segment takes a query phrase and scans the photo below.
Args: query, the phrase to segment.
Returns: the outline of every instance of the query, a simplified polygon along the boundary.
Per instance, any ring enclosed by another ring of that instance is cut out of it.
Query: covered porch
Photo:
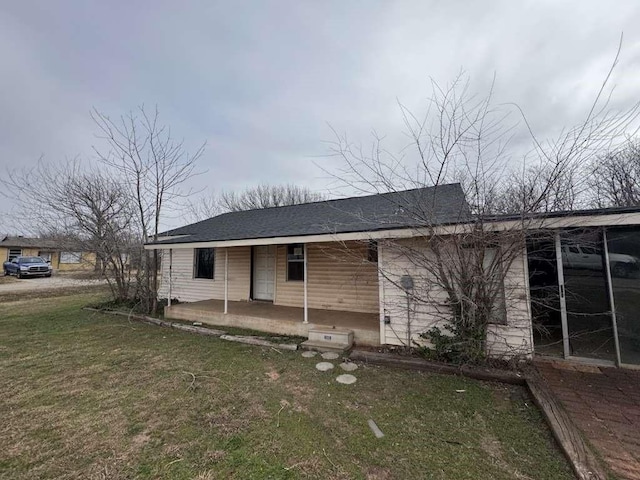
[[[225,300],[210,299],[201,301],[176,304],[165,307],[165,318],[200,322],[211,325],[243,328],[283,335],[291,335],[307,337],[310,328],[320,326],[353,331],[355,343],[362,345],[380,345],[380,336],[379,315],[375,313],[366,313],[310,308],[306,310],[308,322],[305,322],[305,308],[277,305],[269,302],[255,301],[227,301],[225,314]]]

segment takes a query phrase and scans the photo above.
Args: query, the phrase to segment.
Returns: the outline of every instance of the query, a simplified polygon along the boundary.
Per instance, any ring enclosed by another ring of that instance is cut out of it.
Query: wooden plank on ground
[[[526,383],[537,406],[541,410],[549,425],[555,438],[565,455],[569,460],[575,473],[580,480],[606,480],[607,477],[594,454],[584,440],[580,432],[573,422],[564,408],[542,380],[534,378],[528,378]]]

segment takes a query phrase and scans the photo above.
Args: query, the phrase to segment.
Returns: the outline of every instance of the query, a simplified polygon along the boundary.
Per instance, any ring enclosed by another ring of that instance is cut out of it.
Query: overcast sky
[[[327,164],[325,140],[332,139],[328,124],[364,142],[372,129],[393,139],[403,132],[396,99],[419,110],[429,92],[429,77],[446,83],[462,68],[467,71],[476,90],[482,91],[496,74],[496,101],[519,103],[541,137],[580,120],[613,60],[621,32],[625,36],[620,66],[616,71],[613,106],[624,106],[640,100],[640,1],[625,1],[422,1],[187,1],[18,1],[0,3],[0,169],[34,164],[41,155],[50,162],[75,155],[91,160],[95,129],[88,114],[92,106],[113,117],[144,104],[159,107],[163,120],[190,145],[208,142],[200,166],[209,172],[193,182],[196,188],[207,184],[219,190],[240,188],[262,182],[302,184],[321,191],[327,188],[327,179],[313,162]],[[6,217],[0,217],[0,232],[10,230]],[[0,211],[8,212],[12,207],[1,199]]]

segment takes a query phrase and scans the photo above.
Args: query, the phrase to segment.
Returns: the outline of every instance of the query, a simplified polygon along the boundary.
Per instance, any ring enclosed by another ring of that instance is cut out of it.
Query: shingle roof
[[[53,248],[57,245],[55,241],[38,238],[17,236],[5,236],[0,242],[0,247],[4,247],[8,248],[12,247],[19,248]]]
[[[163,236],[181,235],[181,237],[155,242],[161,244],[219,241],[356,232],[363,232],[423,225],[436,225],[460,222],[470,218],[471,214],[460,184],[456,183],[396,192],[315,202],[296,205],[226,213],[206,220],[165,232]]]

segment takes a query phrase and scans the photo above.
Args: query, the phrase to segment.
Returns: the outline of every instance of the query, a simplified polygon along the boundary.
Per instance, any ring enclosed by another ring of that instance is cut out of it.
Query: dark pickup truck
[[[4,271],[4,275],[15,275],[19,278],[30,276],[39,276],[50,277],[52,274],[52,269],[51,265],[40,257],[26,256],[22,256],[14,258],[10,261],[4,262],[3,267]]]

